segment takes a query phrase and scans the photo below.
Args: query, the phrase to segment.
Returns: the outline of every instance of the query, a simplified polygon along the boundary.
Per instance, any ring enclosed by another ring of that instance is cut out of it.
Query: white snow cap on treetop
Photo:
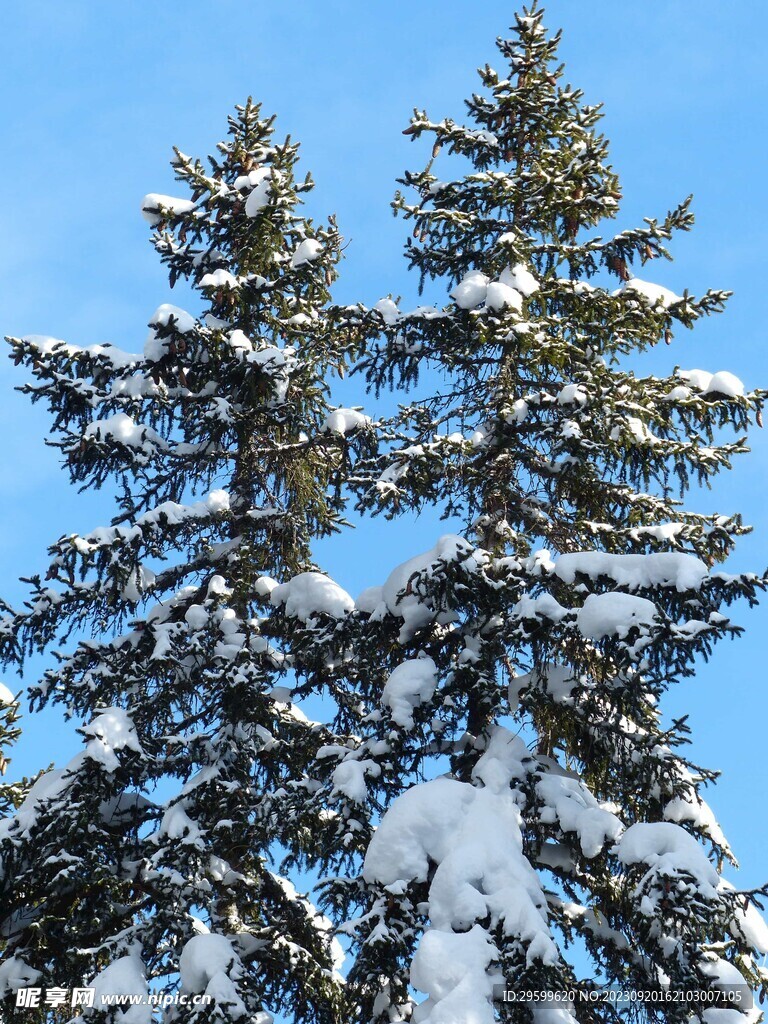
[[[161,208],[175,215],[180,215],[192,211],[196,205],[194,201],[161,194],[152,193],[145,195],[142,201],[142,216],[153,228],[164,220],[168,213],[161,213]]]
[[[351,596],[330,578],[318,572],[304,572],[273,588],[270,594],[270,602],[277,607],[283,607],[286,615],[297,618],[306,623],[316,618],[320,614],[339,619],[343,618],[353,610],[355,605]]]
[[[316,239],[312,238],[307,238],[300,243],[292,255],[290,262],[291,267],[295,268],[317,259],[322,251],[323,247],[321,243]]]
[[[727,397],[742,397],[746,391],[743,382],[733,374],[725,370],[721,370],[714,373],[698,369],[687,370],[677,369],[676,375],[687,382],[693,387],[705,394],[715,394]]]

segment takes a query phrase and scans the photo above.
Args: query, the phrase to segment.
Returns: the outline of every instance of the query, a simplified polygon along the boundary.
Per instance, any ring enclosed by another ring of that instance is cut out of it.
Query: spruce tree
[[[326,379],[342,366],[351,343],[343,312],[328,306],[342,244],[335,222],[315,224],[298,209],[313,181],[296,176],[297,145],[275,140],[273,123],[250,101],[229,120],[229,135],[206,165],[178,151],[172,164],[185,196],[148,195],[142,204],[154,247],[169,270],[170,284],[186,284],[197,313],[164,303],[152,316],[143,355],[128,354],[108,344],[83,347],[44,337],[10,338],[13,356],[34,378],[20,390],[52,411],[52,444],[61,451],[69,478],[82,489],[114,486],[116,509],[111,525],[56,541],[45,578],[33,577],[27,607],[5,616],[3,632],[5,660],[18,662],[26,652],[56,650],[56,662],[30,690],[34,710],[56,702],[79,726],[84,746],[66,766],[43,773],[0,832],[0,918],[5,949],[0,974],[13,1012],[13,990],[24,984],[73,988],[93,983],[98,995],[180,990],[189,1001],[166,1012],[176,1021],[267,1021],[274,1012],[300,1021],[336,1021],[340,999],[339,947],[329,922],[280,870],[312,867],[317,838],[326,826],[313,800],[307,766],[336,735],[304,715],[292,698],[300,687],[301,657],[279,606],[280,579],[291,579],[291,610],[303,610],[318,636],[333,636],[351,600],[312,564],[311,542],[338,530],[344,521],[339,480],[354,444],[366,445],[367,421],[359,411],[329,408]],[[151,1006],[131,1007],[130,1022],[150,1020]]]
[[[611,1020],[627,1013],[681,1022],[713,1005],[668,1002],[655,1006],[492,1002],[496,983],[520,993],[604,987],[712,993],[725,986],[765,987],[768,975],[756,955],[768,951],[768,931],[757,909],[759,892],[737,892],[721,873],[733,856],[702,791],[716,774],[685,757],[686,720],[664,724],[661,702],[666,689],[689,679],[717,642],[741,632],[726,610],[737,599],[754,602],[766,579],[719,569],[747,529],[738,515],[695,512],[682,502],[747,451],[744,430],[760,413],[767,393],[747,390],[732,373],[679,368],[663,376],[638,373],[629,361],[725,306],[726,291],[677,295],[635,273],[668,255],[667,240],[694,223],[689,201],[638,229],[606,233],[604,223],[616,217],[622,193],[599,128],[600,110],[565,82],[539,6],[517,17],[511,36],[498,42],[504,70],[480,69],[482,90],[467,100],[467,124],[416,110],[405,134],[434,141],[426,170],[406,173],[394,205],[414,229],[406,257],[436,301],[407,313],[385,298],[365,318],[373,341],[359,367],[373,389],[415,389],[390,426],[383,452],[354,473],[361,509],[391,516],[436,505],[463,528],[402,565],[357,602],[358,661],[345,667],[349,686],[360,695],[358,737],[330,759],[325,798],[335,805],[345,841],[365,858],[359,877],[328,882],[328,900],[349,915],[358,953],[348,981],[361,1021],[461,1024],[508,1020]]]

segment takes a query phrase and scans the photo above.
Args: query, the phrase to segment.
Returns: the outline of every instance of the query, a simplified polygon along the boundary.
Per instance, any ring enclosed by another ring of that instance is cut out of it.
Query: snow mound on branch
[[[116,960],[101,971],[91,982],[91,986],[94,990],[94,1007],[101,1007],[103,998],[109,1000],[117,995],[127,997],[134,996],[145,1001],[148,996],[148,987],[144,967],[140,957],[135,955],[127,955]],[[153,1007],[146,1001],[116,1011],[114,1019],[122,1024],[149,1024],[152,1018]]]
[[[522,295],[514,288],[500,281],[490,282],[487,288],[485,299],[485,303],[488,308],[495,310],[501,310],[505,308],[510,308],[520,311],[522,308]]]
[[[247,187],[251,189],[245,203],[245,214],[250,218],[255,217],[269,203],[269,195],[273,172],[271,167],[262,167],[250,171],[248,175],[237,179],[234,186],[240,189]]]
[[[633,278],[626,282],[622,286],[615,294],[625,293],[629,291],[634,292],[643,297],[652,306],[660,305],[666,308],[683,301],[682,297],[662,286],[636,278]]]
[[[390,709],[392,720],[403,728],[409,730],[414,726],[413,713],[414,709],[431,698],[435,690],[437,678],[437,667],[430,657],[406,661],[396,667],[390,675],[382,690],[381,701],[382,705]]]
[[[502,727],[496,727],[473,775],[484,783],[482,787],[443,777],[411,788],[391,804],[371,840],[363,868],[364,880],[390,887],[429,880],[429,928],[423,936],[412,965],[411,983],[429,996],[413,1017],[421,1022],[493,1021],[491,990],[498,979],[489,968],[499,955],[489,935],[497,925],[507,937],[524,945],[527,962],[558,963],[558,953],[548,927],[546,902],[536,874],[523,853],[519,804],[525,797],[509,785],[529,773],[532,760],[523,740]]]
[[[552,771],[543,776],[536,784],[536,792],[544,805],[540,818],[541,823],[558,824],[564,833],[575,833],[578,837],[582,852],[586,858],[593,858],[601,852],[608,841],[615,841],[623,829],[622,823],[616,815],[601,806],[583,782],[577,778]]]
[[[137,424],[127,413],[116,413],[111,417],[101,420],[93,421],[86,426],[83,436],[96,438],[98,440],[112,439],[127,447],[140,448],[151,448],[152,444],[158,442],[162,443],[162,439],[153,428]]]
[[[522,309],[523,298],[532,295],[539,287],[538,282],[522,263],[501,272],[497,281],[493,281],[479,270],[469,270],[450,294],[459,308],[467,310],[476,308],[482,305],[497,311],[506,308],[511,308],[518,311]]]
[[[653,624],[657,613],[656,605],[648,600],[620,592],[613,591],[605,594],[591,594],[586,598],[582,607],[578,610],[576,618],[578,628],[583,635],[592,639],[601,639],[607,636],[617,636],[624,639],[633,627],[640,627],[641,631]]]
[[[388,613],[403,619],[403,626],[400,632],[400,643],[406,642],[419,629],[438,618],[438,611],[428,596],[418,591],[419,583],[437,575],[450,563],[460,562],[470,572],[479,570],[483,559],[481,552],[465,539],[457,535],[448,534],[440,538],[432,549],[406,561],[392,571],[381,589],[379,603],[375,603],[379,593],[378,588],[369,588],[359,597],[365,606],[359,604],[361,610],[371,609],[370,613],[374,619],[379,619]]]
[[[170,337],[159,338],[156,328],[172,326],[173,332],[179,334],[186,334],[195,331],[197,325],[194,317],[183,309],[171,304],[162,304],[155,310],[149,321],[150,331],[145,342],[143,352],[145,360],[152,362],[159,360],[169,352]]]
[[[390,298],[382,298],[372,307],[379,312],[386,326],[393,326],[398,320],[401,314],[395,302]]]
[[[4,996],[8,992],[14,993],[20,988],[27,987],[36,983],[41,976],[41,973],[16,956],[5,958],[0,963],[0,996]]]
[[[44,806],[62,796],[76,773],[82,766],[86,752],[80,752],[72,758],[64,768],[47,771],[32,785],[23,801],[12,816],[0,821],[0,838],[5,838],[14,827],[22,837],[28,836],[31,830],[36,826],[38,818]]]
[[[338,408],[328,415],[321,427],[321,433],[330,433],[343,436],[372,423],[369,417],[357,410],[348,408]]]
[[[187,941],[179,959],[179,972],[182,990],[192,993],[205,993],[211,996],[216,1003],[232,1003],[227,1009],[228,1015],[235,1019],[245,1016],[247,1011],[235,988],[232,978],[237,979],[242,972],[241,961],[227,937],[220,934],[197,934]]]
[[[136,354],[126,352],[108,343],[101,345],[97,344],[83,347],[68,343],[60,339],[43,335],[30,334],[23,336],[21,340],[27,344],[36,348],[43,356],[52,354],[57,351],[74,358],[84,355],[94,358],[101,358],[112,364],[115,369],[121,369],[132,365],[139,361],[140,357]]]
[[[708,859],[705,851],[691,834],[677,824],[667,822],[641,823],[631,825],[616,844],[615,851],[621,863],[627,866],[642,864],[650,869],[649,874],[668,876],[689,875],[697,881],[699,888],[712,898],[716,895],[720,880],[717,870]]]
[[[745,387],[742,381],[732,373],[724,370],[718,371],[714,374],[700,369],[684,370],[680,369],[676,371],[676,375],[704,394],[719,395],[732,398],[743,397],[745,392]]]
[[[296,268],[317,259],[323,250],[322,244],[316,239],[312,238],[302,240],[292,255],[290,261],[291,267]]]
[[[211,272],[205,274],[199,281],[199,286],[203,288],[208,288],[237,290],[239,286],[239,280],[230,272],[223,268],[219,268]]]
[[[533,275],[524,264],[518,264],[513,267],[505,269],[499,276],[499,281],[509,286],[527,298],[539,290],[539,284]]]
[[[150,326],[168,326],[173,319],[173,329],[179,333],[188,333],[196,330],[196,321],[194,317],[183,309],[171,304],[161,304],[155,311],[149,321]]]
[[[748,902],[745,909],[743,899],[738,899],[731,922],[731,929],[734,934],[742,938],[750,945],[762,954],[768,954],[768,925],[752,902]],[[735,893],[735,887],[725,879],[720,879],[719,890],[723,893]]]
[[[141,209],[143,218],[153,227],[161,223],[169,214],[180,215],[190,212],[195,209],[195,201],[179,198],[161,194],[151,193],[144,196]]]
[[[0,682],[0,705],[6,705],[14,703],[15,699],[14,695],[6,685]]]
[[[411,984],[429,997],[417,1007],[412,1019],[419,1024],[493,1024],[496,1019],[492,1003],[494,985],[503,983],[501,972],[489,970],[498,953],[484,928],[475,924],[469,931],[462,933],[444,932],[431,929],[423,936],[411,965]]]
[[[554,664],[548,664],[534,669],[530,672],[518,675],[510,681],[508,692],[508,698],[512,712],[518,707],[520,695],[525,689],[532,687],[543,691],[551,696],[556,703],[563,703],[570,697],[576,687],[580,684],[581,680],[573,667]]]
[[[679,593],[699,588],[708,575],[707,566],[699,559],[692,555],[674,552],[617,555],[596,551],[586,551],[560,555],[555,564],[554,573],[567,584],[574,584],[578,575],[584,575],[593,580],[607,576],[617,584],[633,590],[658,586],[663,587],[674,587]]]
[[[283,607],[286,615],[297,618],[306,623],[311,621],[321,614],[341,620],[354,609],[355,604],[351,596],[330,578],[318,572],[304,572],[288,581],[273,588],[270,594],[270,602],[276,607]]]
[[[108,772],[114,772],[119,766],[119,761],[114,751],[128,749],[140,754],[143,753],[133,721],[125,710],[118,707],[111,707],[99,712],[90,724],[82,729],[83,734],[89,738],[86,747],[86,754],[89,758],[102,764]]]
[[[576,383],[571,383],[564,386],[557,395],[557,405],[562,406],[572,404],[576,404],[580,406],[585,405],[588,400],[588,396],[583,385]]]
[[[472,270],[466,273],[450,294],[460,309],[472,309],[484,303],[490,281],[488,277],[479,270]]]

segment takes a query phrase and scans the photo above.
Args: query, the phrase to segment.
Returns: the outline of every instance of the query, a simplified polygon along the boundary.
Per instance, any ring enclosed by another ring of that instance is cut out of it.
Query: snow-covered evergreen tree
[[[765,579],[719,570],[745,528],[738,515],[704,514],[683,506],[682,498],[747,451],[743,433],[766,399],[728,372],[678,368],[666,376],[639,375],[626,361],[723,307],[727,292],[679,296],[634,274],[660,256],[672,234],[693,224],[688,202],[639,229],[599,235],[593,230],[619,212],[620,188],[598,128],[600,112],[564,81],[538,7],[519,15],[511,38],[498,41],[505,70],[480,69],[483,90],[468,101],[468,124],[415,112],[406,134],[434,139],[433,159],[423,172],[406,174],[394,205],[414,227],[407,258],[439,300],[406,313],[384,298],[367,319],[381,334],[361,364],[373,388],[420,386],[391,428],[389,448],[354,474],[362,508],[391,515],[436,504],[466,527],[400,567],[358,601],[359,660],[347,674],[360,698],[358,741],[333,755],[326,799],[334,801],[350,847],[367,847],[361,878],[329,883],[328,898],[351,913],[358,902],[357,959],[348,979],[366,1024],[410,1019],[419,1024],[484,1024],[495,1019],[607,1021],[617,1017],[613,1005],[576,1003],[573,1008],[491,1002],[495,983],[521,993],[616,983],[631,988],[716,991],[723,985],[765,986],[768,976],[755,956],[768,950],[768,933],[751,894],[738,893],[720,874],[732,853],[701,791],[716,775],[685,758],[686,722],[664,724],[660,702],[667,687],[685,682],[716,642],[740,631],[723,610],[739,597],[753,602]],[[669,1002],[658,1011],[665,1020],[685,1021],[702,1007]],[[458,155],[453,178],[447,154]]]
[[[3,619],[7,658],[60,645],[55,664],[30,691],[35,708],[57,701],[80,726],[84,746],[65,767],[43,773],[0,831],[0,917],[6,950],[0,969],[5,994],[27,983],[70,988],[93,983],[98,993],[130,994],[176,987],[190,999],[207,993],[211,1002],[167,1009],[172,1020],[267,1021],[274,1012],[301,1021],[336,1021],[342,986],[337,972],[339,948],[328,921],[279,872],[279,865],[312,866],[313,846],[327,825],[310,796],[306,766],[337,737],[303,715],[291,698],[300,683],[301,659],[282,608],[306,609],[317,637],[331,636],[349,610],[350,599],[311,563],[311,541],[336,531],[344,520],[338,481],[354,444],[366,446],[367,420],[355,410],[329,408],[325,380],[342,365],[355,335],[328,303],[342,244],[335,223],[315,224],[297,209],[313,182],[296,177],[297,145],[273,137],[273,122],[250,101],[231,118],[229,136],[207,166],[177,151],[173,169],[187,190],[183,198],[151,194],[142,203],[155,248],[169,268],[170,284],[187,283],[198,315],[166,303],[155,311],[141,356],[107,345],[83,347],[40,336],[10,339],[15,360],[29,368],[34,380],[20,389],[52,410],[54,444],[62,451],[71,480],[85,489],[117,484],[117,512],[110,525],[55,542],[45,580],[33,578],[27,608]],[[151,1006],[132,1007],[130,1022],[149,1020]],[[291,593],[281,594],[281,578],[291,579]]]

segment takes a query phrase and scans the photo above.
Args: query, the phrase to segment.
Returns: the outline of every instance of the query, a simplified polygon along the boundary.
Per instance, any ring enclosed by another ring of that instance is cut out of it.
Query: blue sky
[[[48,333],[79,344],[109,341],[132,351],[141,347],[152,310],[173,297],[138,210],[146,191],[174,192],[168,160],[172,143],[196,155],[209,152],[223,133],[230,108],[251,93],[279,116],[279,126],[303,142],[303,157],[318,183],[311,208],[319,214],[334,211],[349,242],[338,299],[374,301],[388,292],[414,294],[401,253],[406,228],[388,210],[396,176],[407,166],[419,167],[427,155],[400,134],[415,104],[437,117],[462,114],[461,101],[475,86],[474,68],[497,57],[493,41],[512,22],[512,3],[358,3],[304,0],[268,5],[230,0],[113,4],[29,0],[0,10],[0,122],[4,149],[0,265],[0,333]],[[654,356],[664,373],[675,365],[732,370],[753,387],[768,383],[763,324],[766,138],[763,131],[766,72],[759,45],[768,28],[768,12],[757,0],[740,3],[738,19],[713,0],[624,5],[611,0],[550,0],[546,24],[565,29],[561,53],[571,82],[606,105],[605,129],[624,188],[621,228],[659,214],[693,191],[698,228],[674,244],[676,263],[654,268],[656,281],[678,291],[716,286],[735,289],[728,311]],[[691,716],[694,758],[725,773],[710,799],[744,866],[738,880],[748,886],[768,879],[768,790],[764,760],[766,696],[764,658],[768,613],[764,609],[739,615],[749,632],[740,642],[723,645],[697,676],[669,696],[667,711]],[[0,366],[0,430],[3,439],[0,502],[1,593],[13,602],[23,594],[15,578],[41,568],[45,545],[64,532],[86,530],[108,519],[109,504],[98,495],[75,495],[43,440],[47,416],[11,390],[24,378],[5,361]],[[362,529],[322,551],[325,567],[353,593],[382,579],[392,564],[432,544],[439,525],[430,520]],[[757,432],[752,451],[711,495],[693,496],[696,507],[741,512],[756,528],[732,564],[761,571],[768,562],[767,459],[766,438]],[[76,739],[49,713],[28,726],[11,771],[29,771],[74,752]]]

